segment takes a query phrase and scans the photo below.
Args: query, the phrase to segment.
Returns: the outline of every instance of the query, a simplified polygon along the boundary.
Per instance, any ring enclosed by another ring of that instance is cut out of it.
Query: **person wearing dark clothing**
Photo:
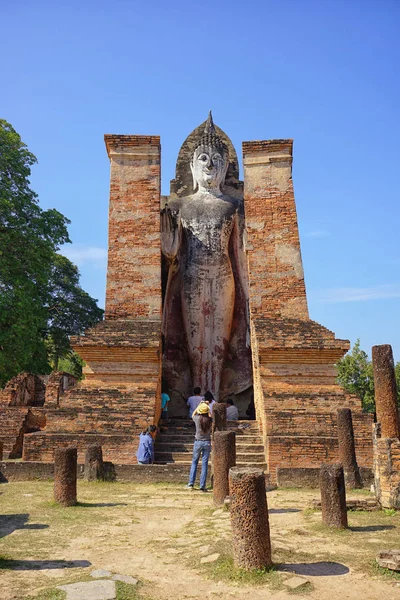
[[[255,406],[254,399],[254,395],[253,397],[252,395],[251,400],[246,411],[246,415],[252,420],[255,420],[256,416]]]
[[[202,466],[200,478],[200,489],[203,493],[207,491],[206,486],[208,463],[211,451],[211,432],[212,420],[208,404],[201,402],[196,409],[192,417],[195,424],[196,431],[193,452],[192,463],[190,471],[189,480],[187,487],[193,489],[196,478],[197,468],[200,457],[202,455]]]
[[[207,391],[204,396],[204,401],[209,405],[210,411],[211,416],[212,416],[213,410],[213,408],[216,403],[212,394],[210,391]]]
[[[154,440],[156,436],[157,430],[156,426],[150,425],[145,431],[140,434],[138,450],[136,456],[137,456],[138,464],[154,464]]]

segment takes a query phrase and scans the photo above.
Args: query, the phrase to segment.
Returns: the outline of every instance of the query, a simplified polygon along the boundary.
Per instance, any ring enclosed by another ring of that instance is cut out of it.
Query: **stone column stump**
[[[322,464],[320,470],[320,488],[321,496],[322,518],[323,523],[330,527],[343,528],[348,528],[346,501],[344,473],[342,465],[338,464]]]
[[[56,448],[54,455],[54,497],[55,501],[64,506],[72,506],[76,504],[77,500],[77,448],[69,447],[71,448]]]
[[[338,442],[339,448],[339,461],[343,466],[345,478],[345,483],[351,488],[357,489],[362,488],[362,483],[359,469],[356,458],[354,436],[351,410],[348,408],[342,408],[337,411]]]
[[[103,462],[102,447],[97,445],[89,445],[85,454],[84,477],[85,481],[96,481],[104,479],[104,467]]]
[[[390,345],[377,345],[372,347],[372,354],[374,378],[377,420],[381,425],[381,436],[385,438],[400,438],[400,428],[399,415],[397,403],[397,390],[392,349]]]
[[[227,417],[226,413],[227,405],[226,403],[216,403],[213,408],[212,421],[212,435],[213,439],[216,431],[225,431],[227,428]]]
[[[216,506],[223,505],[226,497],[229,496],[229,468],[236,466],[236,435],[234,431],[216,431],[214,435],[213,454],[213,501]]]
[[[262,470],[254,468],[246,468],[232,467],[229,472],[231,525],[232,529],[234,558],[235,566],[247,570],[268,568],[272,565],[268,510],[266,494],[265,478]]]

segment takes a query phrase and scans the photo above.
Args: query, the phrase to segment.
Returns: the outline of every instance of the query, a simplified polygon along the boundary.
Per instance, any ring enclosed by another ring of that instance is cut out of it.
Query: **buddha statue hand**
[[[163,254],[170,260],[172,260],[176,257],[180,247],[181,239],[181,227],[179,211],[174,211],[166,204],[164,209],[161,210],[161,246]]]

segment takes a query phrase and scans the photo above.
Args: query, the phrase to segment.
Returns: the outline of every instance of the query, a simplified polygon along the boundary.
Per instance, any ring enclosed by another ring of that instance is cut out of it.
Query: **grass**
[[[243,585],[255,586],[266,585],[272,589],[281,589],[281,575],[275,571],[275,567],[263,569],[247,570],[235,567],[232,556],[226,554],[221,556],[215,563],[208,563],[201,565],[203,571],[206,571],[209,576],[214,580],[232,582]]]
[[[376,561],[374,561],[371,565],[371,571],[384,578],[384,579],[391,580],[400,581],[400,572],[397,572],[390,569],[383,568],[378,565]]]
[[[139,586],[116,581],[116,600],[154,600],[150,596],[142,594]],[[65,600],[66,596],[66,592],[53,588],[50,588],[42,591],[37,595],[33,596],[25,596],[23,600]]]
[[[305,583],[297,588],[293,589],[286,589],[287,593],[294,596],[302,596],[310,593],[314,590],[314,586],[313,585],[310,581],[306,581]]]
[[[187,586],[194,571],[202,578],[221,582],[221,595],[231,586],[256,587],[263,586],[267,589],[282,589],[289,574],[276,568],[251,571],[236,568],[232,558],[230,520],[225,506],[220,514],[213,516],[217,508],[212,505],[212,495],[188,493],[181,485],[169,484],[89,483],[78,481],[78,505],[66,509],[53,502],[53,482],[30,482],[5,483],[0,489],[1,523],[4,530],[0,560],[0,577],[5,590],[20,600],[63,600],[64,595],[56,586],[79,581],[87,581],[91,570],[103,568],[136,576],[140,571],[142,584],[134,587],[117,581],[118,600],[153,600],[147,593],[157,596],[158,583],[150,567],[133,560],[143,553],[148,564],[162,565],[172,591],[174,583],[173,573],[184,573]],[[320,511],[310,508],[302,510],[312,498],[314,491],[286,490],[270,493],[268,500],[271,509],[270,520],[274,561],[279,564],[338,562],[369,577],[399,581],[400,575],[379,567],[373,562],[379,549],[397,546],[400,527],[400,513],[391,509],[380,511],[356,511],[348,514],[350,530],[336,530],[322,526]],[[29,561],[52,561],[65,560],[67,568],[46,573],[46,564],[27,570],[19,570],[18,562],[30,566]],[[293,591],[288,589],[287,594],[302,595],[312,591],[311,583]],[[89,561],[88,568],[67,564],[70,558]],[[201,557],[216,553],[221,556],[214,562],[201,564]],[[198,597],[188,588],[179,590],[175,597]],[[299,512],[285,512],[284,508],[295,505]],[[312,549],[312,554],[303,552],[303,548]]]
[[[50,589],[41,591],[38,595],[34,596],[28,596],[24,597],[24,600],[65,600],[67,594],[63,591],[54,588]]]

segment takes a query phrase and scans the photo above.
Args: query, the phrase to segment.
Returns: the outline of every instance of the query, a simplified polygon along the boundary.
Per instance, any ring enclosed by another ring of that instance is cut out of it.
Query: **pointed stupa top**
[[[205,123],[204,133],[215,133],[215,128],[212,116],[212,112],[210,109],[209,114],[207,120]]]
[[[212,116],[212,112],[210,109],[208,117],[205,123],[203,133],[199,143],[198,148],[202,148],[207,149],[212,147],[219,150],[223,154],[227,155],[229,154],[227,146],[222,139],[217,133],[213,120]]]

